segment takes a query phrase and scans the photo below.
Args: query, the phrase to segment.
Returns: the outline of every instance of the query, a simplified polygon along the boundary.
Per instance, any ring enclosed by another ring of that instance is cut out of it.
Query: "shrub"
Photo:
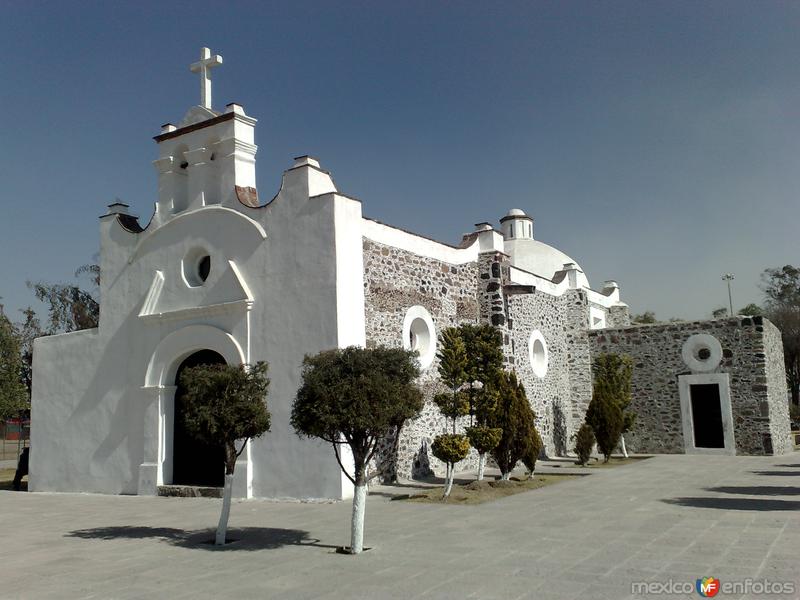
[[[599,451],[604,455],[604,462],[608,462],[613,451],[619,443],[622,432],[624,421],[623,412],[619,404],[610,392],[608,387],[601,382],[595,384],[593,395],[586,414],[586,421],[592,428]]]
[[[543,447],[543,442],[538,432],[534,427],[531,434],[528,447],[521,459],[528,470],[530,478],[534,474],[536,462]]]
[[[586,423],[583,423],[575,436],[575,451],[578,457],[578,461],[580,465],[585,465],[588,461],[591,455],[592,450],[595,443],[595,437],[591,426]]]
[[[503,429],[503,433],[498,445],[491,453],[501,471],[503,479],[508,479],[509,474],[528,451],[535,428],[535,418],[526,396],[524,388],[517,380],[516,375],[512,373],[499,373],[496,384],[498,396],[497,406],[490,419],[490,426]]]

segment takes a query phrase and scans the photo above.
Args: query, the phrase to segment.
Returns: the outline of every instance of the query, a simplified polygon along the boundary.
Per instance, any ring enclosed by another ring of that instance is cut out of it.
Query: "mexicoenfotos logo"
[[[720,590],[720,580],[712,577],[706,577],[701,579],[696,579],[696,591],[703,597],[713,597],[717,595]]]

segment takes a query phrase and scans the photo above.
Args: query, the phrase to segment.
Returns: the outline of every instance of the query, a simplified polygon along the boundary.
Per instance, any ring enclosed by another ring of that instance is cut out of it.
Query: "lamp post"
[[[727,282],[730,310],[730,316],[734,316],[733,312],[733,308],[731,290],[731,281],[736,278],[733,273],[727,273],[722,275],[721,279]]]

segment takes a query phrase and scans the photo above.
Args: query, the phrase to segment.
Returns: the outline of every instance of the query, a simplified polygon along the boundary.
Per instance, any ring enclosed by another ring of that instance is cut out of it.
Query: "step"
[[[222,498],[223,494],[223,487],[209,487],[182,485],[164,485],[158,487],[158,495],[166,497],[195,497],[218,498]]]

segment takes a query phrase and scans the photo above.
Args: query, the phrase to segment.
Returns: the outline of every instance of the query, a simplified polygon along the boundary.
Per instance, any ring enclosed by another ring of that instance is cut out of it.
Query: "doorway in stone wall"
[[[724,448],[724,434],[721,409],[719,384],[695,384],[690,386],[690,396],[695,448]]]
[[[225,364],[225,360],[219,353],[209,350],[203,350],[194,353],[185,359],[178,368],[175,382],[176,388],[174,406],[173,469],[173,485],[185,485],[211,487],[221,487],[224,483],[224,448],[220,445],[210,445],[194,439],[186,429],[183,416],[185,388],[181,383],[181,375],[186,369],[201,365]]]
[[[730,391],[729,377],[727,373],[708,373],[702,374],[682,375],[678,377],[680,403],[685,452],[701,454],[727,454],[732,455],[736,453]]]

